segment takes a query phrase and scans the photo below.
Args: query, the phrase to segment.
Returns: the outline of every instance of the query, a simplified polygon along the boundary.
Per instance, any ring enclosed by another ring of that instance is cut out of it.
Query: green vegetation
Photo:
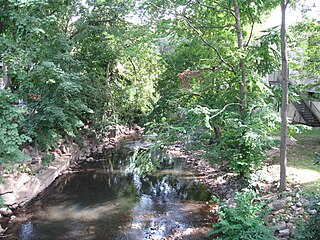
[[[50,163],[51,163],[53,159],[53,155],[51,153],[47,153],[46,155],[41,158],[41,164],[45,166],[46,166]]]
[[[44,1],[40,0],[30,1],[19,1],[5,1],[1,6],[1,39],[0,47],[3,76],[3,82],[6,89],[0,89],[0,132],[0,163],[20,161],[25,159],[19,150],[23,143],[28,142],[45,152],[56,148],[58,139],[68,136],[72,141],[81,142],[81,135],[99,139],[106,136],[108,127],[115,124],[125,124],[139,121],[142,116],[148,113],[157,96],[154,90],[154,82],[160,73],[162,68],[156,55],[152,41],[145,40],[148,36],[145,28],[126,21],[126,16],[133,11],[134,1],[124,1],[120,0],[108,1],[89,1],[85,4],[81,1]]]
[[[25,114],[25,110],[14,105],[16,96],[9,91],[5,90],[0,90],[0,103],[1,101],[0,110],[0,162],[15,162],[23,160],[27,158],[20,152],[19,147],[22,143],[32,140],[25,134],[21,133],[21,125],[24,120],[23,112]]]
[[[2,197],[0,195],[0,208],[4,207],[4,203]]]
[[[304,190],[307,194],[313,194],[320,195],[320,165],[315,162],[316,159],[320,150],[319,138],[320,134],[320,129],[316,128],[309,129],[301,129],[299,133],[294,134],[293,137],[296,140],[288,146],[288,167],[292,168],[292,173],[295,174],[295,169],[303,171],[304,170],[311,171],[305,174],[298,174],[298,176],[303,183],[302,183]],[[279,160],[279,157],[274,157],[270,163],[271,164],[278,164]]]
[[[320,199],[319,198],[319,194],[318,197],[316,197],[311,199],[312,204],[309,206],[309,209],[315,210],[318,212],[315,214],[310,216],[307,221],[303,221],[298,224],[298,229],[297,227],[295,239],[302,240],[309,240],[318,239],[320,235],[320,207],[318,203]]]
[[[281,65],[280,48],[280,29],[276,27],[265,29],[256,28],[272,10],[281,4],[279,0],[226,0],[212,1],[206,0],[188,1],[154,0],[150,1],[118,0],[54,0],[11,0],[3,0],[0,9],[0,48],[2,67],[0,97],[0,166],[7,172],[12,172],[16,163],[29,159],[20,152],[29,144],[45,153],[56,150],[59,139],[66,138],[79,144],[84,136],[99,141],[107,136],[109,127],[119,124],[129,125],[135,123],[143,124],[148,132],[157,134],[155,149],[135,151],[131,167],[136,172],[143,174],[157,169],[159,162],[153,155],[158,150],[179,140],[189,150],[201,150],[210,163],[223,163],[227,170],[249,180],[252,172],[262,167],[268,149],[275,144],[271,134],[279,130],[280,123],[279,104],[281,100],[281,90],[279,86],[270,86],[264,82],[265,76],[279,70]],[[315,20],[305,18],[288,31],[289,59],[293,79],[313,78],[319,76],[319,25]],[[223,233],[230,239],[268,239],[269,233],[259,218],[260,204],[252,204],[254,197],[251,192],[237,195],[235,209],[222,205],[220,216],[224,219],[214,226],[216,232]],[[320,147],[319,143],[320,129],[314,129],[295,135],[298,144],[288,147],[288,166],[298,169],[309,170],[320,173],[319,157]],[[319,194],[320,179],[304,183],[305,192]],[[296,85],[290,89],[290,101],[297,100],[305,87]],[[45,166],[53,160],[50,153],[41,160]],[[307,86],[308,91],[319,89],[319,81]],[[23,164],[16,170],[29,173],[28,167]],[[132,16],[140,17],[137,24]],[[319,92],[312,96],[319,99]],[[239,216],[232,221],[231,215]],[[309,9],[302,9],[304,13]]]
[[[243,193],[237,193],[234,202],[235,206],[231,207],[224,203],[222,203],[215,197],[213,197],[213,200],[218,202],[219,206],[218,214],[220,218],[219,222],[213,225],[213,229],[210,233],[210,235],[218,234],[219,237],[216,239],[235,240],[269,240],[274,239],[272,230],[264,224],[263,210],[264,206],[264,202],[255,202],[255,193],[252,191],[248,191]]]

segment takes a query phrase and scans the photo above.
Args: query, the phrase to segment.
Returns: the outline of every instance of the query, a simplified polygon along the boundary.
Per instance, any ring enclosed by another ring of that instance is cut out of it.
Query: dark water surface
[[[37,240],[88,239],[114,240],[131,239],[135,240],[146,239],[205,239],[204,234],[208,229],[208,210],[204,202],[210,199],[204,187],[194,182],[195,173],[188,170],[185,166],[185,158],[168,159],[169,163],[166,168],[152,175],[141,177],[126,171],[129,153],[123,147],[114,156],[97,156],[96,159],[101,161],[84,163],[75,173],[69,173],[60,177],[42,194],[23,210],[19,212],[13,222],[9,224],[5,239]],[[130,145],[135,143],[125,143]]]

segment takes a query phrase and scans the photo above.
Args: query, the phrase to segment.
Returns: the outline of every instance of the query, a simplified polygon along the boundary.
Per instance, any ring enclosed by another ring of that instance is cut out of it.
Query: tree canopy
[[[95,0],[82,1],[78,0],[59,1],[43,0],[2,0],[0,10],[1,52],[4,88],[1,92],[1,100],[4,104],[1,127],[4,134],[0,144],[2,159],[14,158],[18,159],[19,145],[28,140],[43,150],[53,149],[58,138],[68,136],[77,140],[82,133],[99,138],[105,135],[109,127],[115,124],[142,123],[151,131],[156,131],[166,145],[178,139],[198,148],[206,148],[208,157],[213,161],[226,160],[230,169],[244,176],[254,167],[259,166],[265,151],[270,144],[269,134],[279,128],[278,104],[279,100],[279,88],[269,86],[264,80],[266,75],[280,69],[280,31],[276,27],[259,31],[263,19],[281,3],[275,0],[269,1],[222,0],[218,1],[196,0],[111,1]],[[291,29],[291,47],[298,45],[303,51],[293,56],[298,60],[291,65],[300,74],[318,74],[318,25],[311,21],[304,21]],[[14,147],[8,147],[7,141],[12,138]],[[304,64],[295,64],[303,59]]]

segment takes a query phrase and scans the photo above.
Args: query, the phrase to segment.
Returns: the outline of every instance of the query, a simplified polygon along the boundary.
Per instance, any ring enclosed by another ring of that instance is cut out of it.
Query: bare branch
[[[234,105],[241,105],[238,103],[231,103],[226,105],[219,111],[219,112],[209,117],[209,119],[211,119],[217,116],[223,112],[224,112],[227,107]]]
[[[132,66],[134,71],[134,73],[137,77],[137,73],[136,68],[131,58],[129,56],[128,59]]]
[[[250,17],[252,22],[251,27],[251,29],[249,37],[245,45],[246,48],[249,44],[253,34],[254,24],[255,24],[254,17],[253,17],[251,12],[250,9],[250,1],[248,1],[248,6],[247,4],[249,15]]]
[[[285,10],[290,3],[290,0],[287,0],[286,4],[285,5]]]

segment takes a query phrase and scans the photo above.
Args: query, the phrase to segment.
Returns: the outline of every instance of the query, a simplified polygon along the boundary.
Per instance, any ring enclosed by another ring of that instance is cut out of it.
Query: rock
[[[276,211],[284,208],[284,201],[282,200],[278,200],[274,202],[273,202],[271,207],[273,211]]]
[[[302,207],[302,203],[301,202],[297,202],[296,205],[298,207]]]
[[[30,181],[31,178],[30,175],[29,175],[26,173],[21,173],[18,178],[17,181],[18,185],[17,183],[17,188],[19,188],[26,184],[26,183]]]
[[[39,157],[33,157],[31,161],[31,164],[40,164],[41,162],[41,158]]]
[[[26,148],[24,148],[20,151],[24,154],[30,156],[31,155],[30,151]]]
[[[2,207],[1,209],[0,207],[0,214],[4,215],[5,216],[9,216],[13,214],[12,210],[6,207]]]
[[[17,198],[15,193],[9,193],[2,195],[2,198],[5,205],[9,205],[9,206],[13,205],[17,203]]]
[[[283,230],[287,228],[287,224],[285,222],[281,222],[275,226],[275,229],[278,231]]]
[[[288,237],[290,234],[290,229],[284,229],[279,231],[279,236],[282,237]]]
[[[98,154],[99,153],[102,153],[103,150],[103,146],[101,145],[99,145],[97,149]]]
[[[317,214],[317,210],[313,209],[309,209],[308,212],[310,215],[314,215]]]
[[[94,159],[93,157],[90,157],[86,159],[87,162],[91,162],[95,160]]]
[[[94,234],[95,234],[95,227],[93,226],[89,226],[87,229],[88,234],[91,234],[89,235]]]
[[[290,196],[289,196],[285,199],[290,202],[294,199]]]
[[[0,194],[2,195],[8,193],[12,193],[13,189],[15,188],[17,183],[13,179],[13,178],[9,177],[11,178],[4,178],[2,184],[0,184]]]
[[[285,209],[281,209],[277,211],[275,211],[271,214],[275,215],[279,215],[285,213]]]
[[[68,151],[65,145],[61,145],[59,148],[63,154],[69,153],[68,152]]]
[[[94,153],[94,154],[98,152],[98,150],[96,146],[93,146],[92,149],[92,153]]]
[[[291,206],[291,210],[292,209],[296,211],[299,211],[303,209],[300,207],[295,206]]]
[[[3,235],[5,233],[6,229],[3,229],[1,225],[0,226],[0,235]]]
[[[62,159],[61,156],[63,154],[59,155],[56,151],[54,152],[52,152],[52,161],[60,161]]]

